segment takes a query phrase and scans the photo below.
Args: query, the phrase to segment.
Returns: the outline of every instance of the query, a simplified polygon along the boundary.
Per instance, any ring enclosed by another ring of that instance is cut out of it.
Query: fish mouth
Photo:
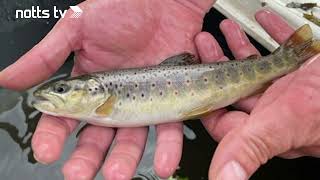
[[[40,111],[44,111],[44,109],[51,108],[49,109],[56,108],[56,105],[53,103],[47,98],[43,96],[39,95],[34,95],[32,100],[31,103],[32,106]]]
[[[42,96],[34,96],[34,100],[32,101],[50,101],[48,99]]]

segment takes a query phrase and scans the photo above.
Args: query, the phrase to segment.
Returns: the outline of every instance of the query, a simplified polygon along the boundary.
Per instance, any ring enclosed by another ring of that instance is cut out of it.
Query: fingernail
[[[94,165],[87,161],[86,160],[75,157],[72,158],[67,161],[64,165],[62,169],[62,171],[65,180],[84,180],[93,179],[93,178],[97,171],[96,167]]]
[[[259,22],[263,22],[268,23],[269,21],[269,17],[271,14],[271,12],[267,10],[262,10],[257,12],[255,18],[256,16],[256,18]]]
[[[43,162],[37,157],[36,153],[33,153],[33,156],[35,160],[41,164],[45,165],[49,165],[47,164],[49,163]]]
[[[216,180],[246,180],[247,178],[247,177],[246,173],[239,163],[235,161],[230,161],[232,162],[227,163],[222,169],[220,173],[218,173]]]
[[[222,26],[222,30],[224,33],[224,34],[229,42],[234,41],[234,46],[232,47],[237,48],[243,46],[247,46],[250,42],[244,31],[240,26],[239,24],[232,20],[224,20],[221,25]],[[233,30],[230,30],[231,29]]]

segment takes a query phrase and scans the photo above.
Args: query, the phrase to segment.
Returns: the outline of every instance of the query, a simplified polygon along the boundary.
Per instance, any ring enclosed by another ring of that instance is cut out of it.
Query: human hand
[[[19,90],[26,89],[47,79],[62,65],[71,51],[75,51],[76,58],[72,72],[73,76],[96,71],[137,66],[145,66],[157,64],[168,57],[186,51],[196,54],[194,38],[201,30],[203,19],[206,12],[213,4],[213,0],[166,0],[162,1],[154,0],[108,1],[100,0],[94,1],[88,0],[79,5],[84,12],[78,20],[69,18],[71,12],[67,13],[66,18],[60,20],[46,37],[37,45],[15,63],[0,73],[0,85],[7,88]],[[137,128],[123,128],[116,131],[111,128],[88,126],[80,135],[77,146],[62,169],[65,179],[92,179],[104,161],[104,156],[115,136],[115,145],[110,155],[105,161],[102,168],[102,172],[106,179],[130,179],[133,175],[143,152],[148,131],[147,127]],[[44,164],[48,164],[58,160],[62,152],[65,141],[78,124],[76,120],[43,115],[33,136],[32,145],[36,159]],[[183,139],[181,122],[157,126],[157,142],[154,163],[155,170],[158,175],[165,178],[171,175],[175,170],[180,160]]]
[[[216,139],[221,141],[214,155],[209,172],[209,178],[216,180],[224,179],[241,180],[248,179],[259,167],[270,159],[275,156],[280,156],[286,158],[296,158],[302,156],[311,156],[320,157],[320,95],[319,91],[320,87],[320,56],[310,59],[302,68],[276,81],[263,95],[255,104],[257,98],[245,103],[249,108],[254,107],[249,116],[246,112],[240,111],[233,111],[219,110],[204,120],[204,124],[212,136]],[[284,42],[294,31],[278,16],[273,13],[266,11],[259,11],[256,16],[257,20],[276,41],[280,43]],[[225,35],[229,45],[237,57],[240,50],[248,53],[249,47],[254,51],[251,44],[246,39],[243,33],[240,33],[239,26],[228,20],[222,23],[221,28]],[[207,57],[204,51],[200,51],[200,56]],[[201,49],[201,43],[197,42],[199,49]],[[213,41],[215,48],[219,46]],[[230,29],[236,29],[232,33]],[[223,56],[222,51],[219,56]]]

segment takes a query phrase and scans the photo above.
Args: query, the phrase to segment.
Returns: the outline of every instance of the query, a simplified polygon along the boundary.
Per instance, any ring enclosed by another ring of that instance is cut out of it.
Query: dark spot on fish
[[[122,87],[123,85],[121,82],[119,86]]]
[[[185,81],[189,84],[190,82],[190,80]]]
[[[119,106],[122,106],[122,102],[119,102]]]
[[[191,96],[194,96],[194,93],[192,91]]]
[[[121,90],[118,90],[118,94],[121,94]]]
[[[251,80],[255,79],[255,72],[251,66],[251,64],[245,63],[247,64],[243,64],[241,67],[241,71],[242,69],[243,74],[245,77],[246,78],[249,80]]]
[[[224,85],[225,83],[224,71],[221,69],[217,69],[219,70],[215,71],[215,80],[216,84],[220,85]]]
[[[136,73],[138,72],[134,72],[134,75],[138,74]]]
[[[155,84],[153,82],[152,87],[155,87]]]
[[[227,67],[227,75],[230,81],[236,83],[240,81],[240,76],[239,78],[238,70],[235,68],[231,66],[232,67],[228,66],[230,67]]]
[[[141,97],[143,98],[145,96],[142,92]]]
[[[95,87],[95,91],[99,90],[97,89],[99,88]]]
[[[213,67],[214,66],[210,65],[209,68],[212,69]]]
[[[171,81],[168,81],[167,84],[170,85],[171,85]]]
[[[175,95],[178,95],[178,93],[179,92],[175,91]]]
[[[112,82],[108,83],[111,85],[109,86],[112,86]]]
[[[119,88],[118,87],[117,83],[116,85],[115,83],[115,89]]]
[[[274,56],[272,60],[272,61],[275,66],[280,68],[284,66],[284,62],[283,61],[280,57]]]
[[[160,92],[160,96],[164,95],[163,94],[163,92]]]
[[[268,61],[259,61],[258,63],[257,61],[256,68],[257,66],[257,71],[261,73],[266,73],[270,72],[271,69],[270,64]]]
[[[127,92],[127,98],[131,97],[130,96],[129,92],[128,94]]]
[[[75,86],[74,89],[76,91],[80,90],[81,88],[79,86]]]
[[[189,69],[187,68],[186,66],[185,70]]]
[[[89,87],[89,91],[92,91],[91,87],[90,89]]]
[[[206,78],[204,78],[204,82],[208,82],[208,79]]]
[[[133,100],[137,99],[135,98],[137,97],[133,96]]]

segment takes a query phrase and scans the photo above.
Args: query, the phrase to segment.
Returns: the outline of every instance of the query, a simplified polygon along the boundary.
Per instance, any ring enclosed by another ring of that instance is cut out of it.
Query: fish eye
[[[70,88],[68,85],[64,84],[58,84],[53,88],[55,89],[53,89],[55,93],[63,94],[64,93],[68,92]]]

